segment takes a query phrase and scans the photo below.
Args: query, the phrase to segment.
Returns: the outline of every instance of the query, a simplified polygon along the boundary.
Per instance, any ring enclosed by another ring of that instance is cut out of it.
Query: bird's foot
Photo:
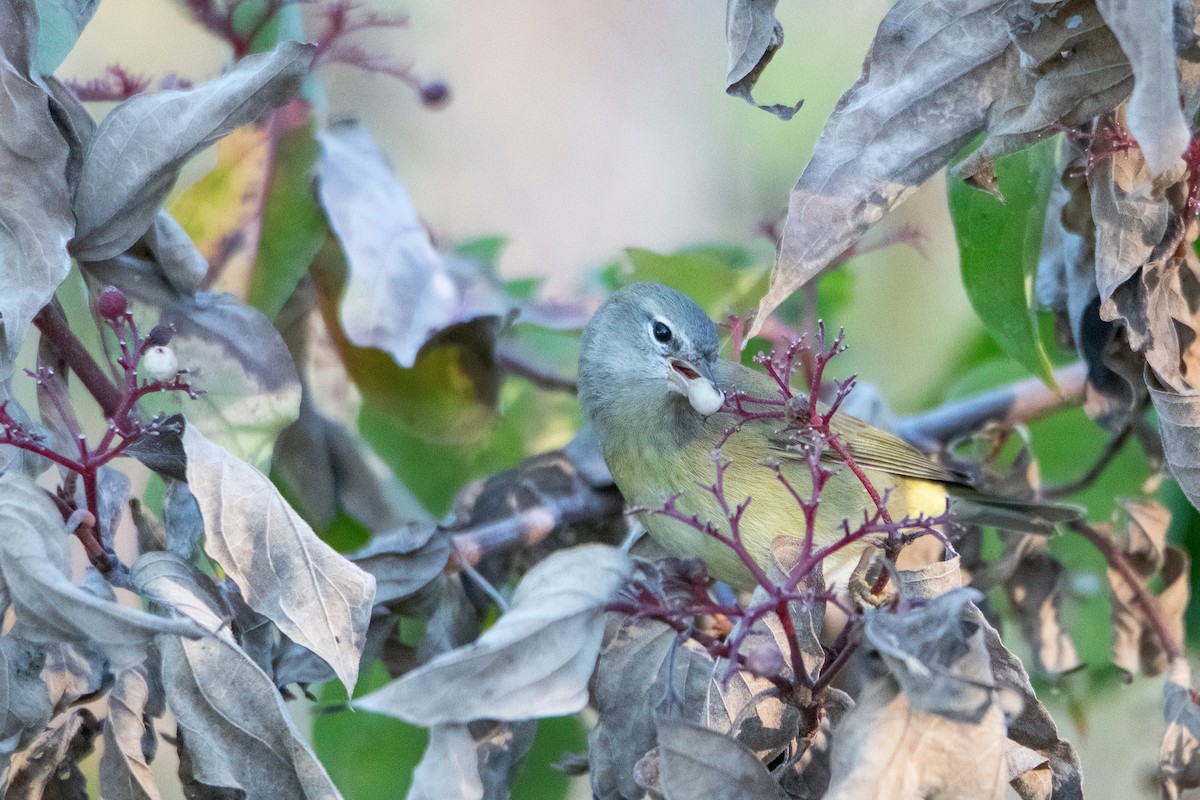
[[[862,552],[859,561],[848,580],[848,591],[851,599],[856,606],[867,606],[878,608],[889,605],[898,597],[891,581],[886,579],[885,566],[881,558],[876,558],[882,554],[874,548],[867,548]]]

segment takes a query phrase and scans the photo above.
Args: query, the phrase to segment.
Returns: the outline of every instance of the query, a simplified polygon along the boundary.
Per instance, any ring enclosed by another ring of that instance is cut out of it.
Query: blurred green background
[[[890,4],[879,0],[839,3],[792,0],[779,6],[786,41],[756,90],[762,103],[806,101],[803,109],[787,124],[725,94],[724,3],[686,0],[511,0],[502,4],[461,0],[409,0],[371,5],[412,15],[408,29],[373,33],[366,46],[397,54],[422,77],[446,79],[454,95],[448,107],[431,112],[405,85],[338,65],[320,72],[329,118],[358,115],[386,149],[434,238],[447,244],[496,233],[510,240],[497,265],[503,278],[544,278],[544,296],[577,297],[592,271],[634,246],[666,253],[705,242],[747,246],[768,264],[772,246],[756,232],[762,223],[781,220],[788,196],[836,99],[856,78],[875,27]],[[835,365],[877,385],[899,415],[1026,374],[983,334],[962,289],[944,179],[938,175],[884,223],[888,227],[912,226],[922,234],[922,251],[901,244],[848,261],[850,302],[838,305],[829,321],[846,327],[850,349]],[[1043,693],[1081,753],[1092,797],[1154,796],[1145,779],[1153,768],[1160,729],[1158,679],[1119,689],[1103,666],[1109,645],[1102,561],[1079,543],[1060,539],[1054,545],[1073,572],[1069,625],[1091,670]],[[106,0],[58,74],[83,80],[100,74],[110,62],[155,78],[171,72],[198,82],[217,74],[230,58],[227,48],[168,0]],[[361,711],[314,716],[315,745],[349,800],[400,797],[423,746],[423,733]],[[1047,481],[1068,480],[1103,448],[1105,435],[1076,411],[1033,428]],[[562,753],[585,747],[578,721],[545,723],[515,798],[589,797],[586,777],[570,781],[546,767]],[[1087,497],[1093,520],[1109,518],[1113,494],[1135,494],[1146,474],[1143,460],[1131,449],[1112,467],[1101,486]],[[544,449],[561,445],[571,433],[560,426],[546,432],[520,430]],[[213,165],[211,152],[187,169],[177,193]],[[677,285],[697,292],[706,278],[698,274]],[[171,772],[169,748],[162,748],[157,768]],[[520,403],[524,386],[506,391],[505,402]],[[321,700],[331,706],[345,701],[330,691]],[[293,704],[303,719],[309,704]]]

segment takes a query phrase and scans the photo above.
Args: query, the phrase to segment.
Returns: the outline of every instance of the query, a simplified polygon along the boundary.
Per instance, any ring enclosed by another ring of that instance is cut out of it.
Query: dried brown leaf
[[[827,800],[924,800],[931,797],[980,798],[999,800],[1006,795],[1005,718],[998,703],[991,703],[975,722],[961,721],[919,711],[889,676],[871,682],[832,733],[831,780]]]
[[[1006,550],[1017,556],[1012,574],[1004,582],[1004,587],[1011,609],[1032,652],[1037,669],[1048,675],[1058,675],[1077,668],[1080,663],[1074,642],[1061,625],[1060,610],[1065,571],[1063,565],[1050,554],[1044,537],[1025,535],[1014,540]]]
[[[1153,372],[1147,369],[1145,380],[1158,419],[1163,447],[1170,470],[1184,493],[1195,507],[1200,508],[1200,392],[1177,392],[1160,381]]]
[[[100,730],[100,724],[92,713],[85,708],[73,712],[58,724],[39,735],[28,748],[14,757],[3,790],[5,800],[88,800],[86,780],[77,764],[92,751],[94,741]]]
[[[510,721],[574,713],[587,704],[587,685],[598,657],[604,625],[604,607],[629,576],[632,565],[626,552],[605,545],[583,545],[554,553],[529,571],[518,585],[509,610],[474,643],[443,654],[356,702],[357,707],[426,726],[486,719]]]
[[[1179,659],[1171,665],[1170,673],[1164,687],[1164,714],[1166,725],[1160,749],[1159,770],[1162,783],[1163,797],[1169,800],[1177,800],[1184,795],[1184,790],[1200,787],[1200,706],[1197,702],[1197,696],[1191,685],[1191,669],[1185,659]]]
[[[324,543],[288,504],[265,475],[206,438],[189,423],[183,436],[189,486],[199,505],[204,520],[205,550],[239,587],[248,605],[274,622],[285,635],[323,657],[349,690],[355,685],[375,592],[375,579]]]

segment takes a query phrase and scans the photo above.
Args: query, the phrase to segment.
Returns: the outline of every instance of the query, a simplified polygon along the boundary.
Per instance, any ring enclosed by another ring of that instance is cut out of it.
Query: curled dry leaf
[[[153,223],[184,162],[228,133],[289,100],[296,93],[311,61],[315,46],[288,41],[270,52],[246,57],[224,75],[192,89],[143,93],[121,103],[102,121],[88,145],[74,199],[77,224],[71,252],[80,261],[100,261],[118,256],[146,233]]]
[[[1191,669],[1185,659],[1179,659],[1172,663],[1168,679],[1164,687],[1164,714],[1166,726],[1160,748],[1159,771],[1162,782],[1163,797],[1169,800],[1177,800],[1184,795],[1184,790],[1200,787],[1200,705],[1197,701],[1197,695],[1191,684]]]
[[[999,800],[1006,795],[1005,718],[998,704],[992,703],[976,722],[956,720],[918,710],[890,676],[870,683],[861,693],[856,704],[834,730],[831,752],[831,782],[827,800],[918,799],[933,797],[982,798]]]
[[[1178,101],[1180,90],[1175,60],[1173,0],[1148,0],[1136,3],[1125,0],[1097,0],[1096,5],[1106,24],[1113,32],[1132,65],[1134,85],[1129,101],[1129,128],[1145,156],[1152,174],[1159,175],[1175,167],[1191,139],[1191,134]]]
[[[274,622],[285,635],[323,657],[350,691],[356,682],[375,592],[375,579],[329,547],[285,501],[267,477],[187,425],[182,442],[187,455],[187,481],[199,505],[204,522],[206,551],[238,586],[248,605]]]
[[[431,725],[489,719],[508,721],[569,714],[581,710],[588,700],[587,684],[599,653],[604,624],[604,607],[631,574],[629,555],[611,546],[583,545],[552,554],[528,572],[517,587],[510,609],[474,643],[445,653],[355,703],[359,708],[398,717],[415,724]]]
[[[1044,537],[1025,535],[1016,540],[1021,551],[1012,574],[1004,583],[1005,592],[1025,639],[1030,646],[1037,668],[1047,675],[1057,675],[1076,669],[1080,664],[1075,644],[1061,624],[1060,610],[1065,573],[1062,563],[1050,554]]]
[[[4,320],[0,344],[0,384],[12,376],[13,363],[28,328],[36,313],[48,302],[69,271],[71,261],[65,245],[76,230],[66,172],[70,150],[52,116],[50,99],[45,90],[30,80],[28,43],[20,19],[31,20],[36,29],[36,13],[32,2],[7,5],[13,12],[6,16],[0,54],[0,199],[0,286],[0,319]]]
[[[0,527],[5,533],[0,539],[0,607],[11,602],[16,619],[14,633],[33,641],[53,644],[94,642],[102,646],[113,659],[123,664],[143,660],[145,647],[159,632],[197,638],[204,632],[192,622],[158,616],[102,598],[72,583],[69,578],[70,559],[67,547],[69,543],[60,513],[40,487],[19,473],[8,472],[0,476]]]
[[[105,800],[156,800],[160,797],[150,764],[157,741],[157,733],[153,727],[150,711],[155,705],[161,706],[161,696],[155,703],[151,696],[152,688],[144,668],[136,667],[121,671],[108,698],[108,714],[103,733],[104,744],[99,769],[101,789]]]
[[[597,667],[593,700],[598,713],[598,721],[589,734],[588,759],[593,795],[600,800],[618,800],[640,796],[633,768],[643,756],[658,744],[654,715],[657,711],[696,722],[704,706],[713,676],[714,661],[707,653],[686,644],[672,628],[659,622],[642,621],[621,625],[601,653]]]
[[[38,736],[28,748],[14,756],[4,785],[0,787],[6,800],[41,800],[51,798],[66,800],[87,800],[88,796],[86,780],[77,763],[91,753],[95,739],[100,731],[100,723],[88,709],[79,709],[72,712],[56,726],[48,729]]]
[[[726,29],[728,56],[727,94],[744,99],[749,103],[786,121],[792,118],[802,105],[802,99],[793,106],[781,104],[766,105],[758,103],[753,96],[754,87],[766,67],[783,43],[783,29],[774,13],[779,0],[727,0]]]
[[[241,790],[247,800],[284,797],[324,800],[341,796],[296,727],[271,679],[246,655],[228,633],[223,606],[214,601],[218,591],[207,576],[172,553],[145,554],[133,565],[133,583],[144,596],[207,629],[211,635],[194,642],[170,635],[158,638],[162,679],[168,705],[177,720],[190,756],[190,778],[202,784]]]
[[[357,122],[343,122],[322,133],[318,191],[320,201],[345,254],[349,273],[340,303],[339,317],[348,338],[356,345],[388,351],[401,367],[412,368],[422,346],[435,334],[449,326],[483,316],[507,314],[498,292],[469,266],[435,248],[402,184],[395,178],[386,159],[370,135]]]
[[[751,749],[739,742],[699,724],[658,712],[655,716],[660,756],[660,791],[667,800],[785,800],[786,795]]]
[[[1200,508],[1200,393],[1189,393],[1176,392],[1158,379],[1148,367],[1145,373],[1145,380],[1158,420],[1164,453],[1171,472],[1194,507]]]

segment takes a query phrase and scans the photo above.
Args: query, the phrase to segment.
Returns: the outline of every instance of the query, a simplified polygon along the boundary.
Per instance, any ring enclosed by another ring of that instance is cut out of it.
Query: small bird
[[[579,397],[584,416],[593,426],[608,466],[627,503],[650,510],[661,509],[672,496],[683,515],[693,515],[727,533],[726,516],[710,490],[716,476],[712,452],[738,417],[722,410],[726,397],[738,392],[757,398],[779,398],[778,387],[769,375],[720,358],[717,326],[694,301],[677,291],[656,283],[635,283],[616,292],[602,305],[583,332],[579,371]],[[940,465],[899,438],[839,411],[830,426],[886,501],[893,520],[945,514],[948,505],[959,520],[1020,530],[1050,532],[1054,523],[1076,517],[1075,510],[985,496],[966,486],[965,477]],[[776,536],[804,537],[805,525],[800,506],[770,466],[775,464],[803,498],[812,492],[810,466],[782,434],[783,420],[761,420],[748,423],[723,444],[725,498],[731,508],[751,499],[740,521],[741,538],[756,562],[765,569]],[[755,586],[751,573],[731,548],[686,523],[661,514],[642,513],[643,524],[657,542],[676,557],[701,557],[713,577],[743,591]],[[876,507],[860,481],[845,467],[835,471],[824,487],[816,517],[814,545],[820,547],[839,539],[846,519],[853,525]],[[868,543],[835,552],[823,565],[827,582],[847,576]]]

